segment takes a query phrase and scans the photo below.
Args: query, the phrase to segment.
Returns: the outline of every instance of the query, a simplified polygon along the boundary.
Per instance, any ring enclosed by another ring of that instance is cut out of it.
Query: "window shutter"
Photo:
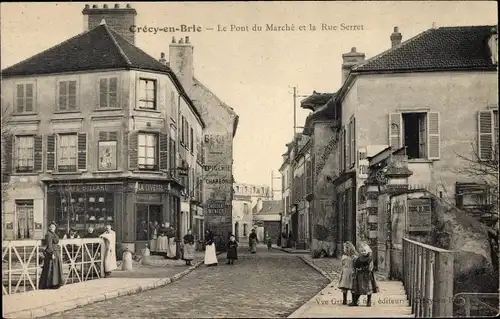
[[[137,170],[138,166],[138,133],[136,132],[132,132],[130,133],[129,142],[129,169],[133,171],[133,170]]]
[[[347,168],[350,166],[351,162],[351,150],[350,146],[351,140],[351,126],[352,122],[349,122],[346,128],[346,138],[345,136],[346,144],[345,142],[346,148],[345,160],[346,168]]]
[[[389,116],[389,125],[388,129],[389,135],[389,146],[394,150],[400,149],[402,146],[402,117],[401,113],[390,113]]]
[[[492,151],[493,147],[493,120],[491,111],[479,111],[478,114],[478,156],[480,160],[491,160],[493,155]]]
[[[43,161],[42,146],[43,144],[41,135],[37,135],[39,136],[34,136],[34,168],[35,172],[41,172],[43,169]]]
[[[46,168],[47,172],[54,171],[55,167],[55,157],[56,139],[56,135],[52,134],[54,135],[49,135],[48,134],[46,143],[47,147],[46,149],[47,151],[46,164]]]
[[[86,171],[87,169],[87,134],[85,133],[79,133],[78,136],[78,160],[77,167],[78,165],[78,170],[82,171]]]
[[[13,157],[13,144],[14,140],[13,135],[9,134],[6,134],[2,136],[2,172],[2,182],[7,183],[5,182],[9,182],[9,178],[12,173]]]
[[[352,119],[351,132],[351,166],[354,166],[356,163],[356,139],[355,122],[355,118]]]
[[[428,144],[428,159],[436,160],[440,158],[440,131],[439,112],[430,112],[427,114],[428,128],[427,132],[428,136],[427,138]]]
[[[99,141],[107,141],[109,138],[109,132],[101,131],[99,133]]]
[[[168,135],[164,133],[160,133],[160,148],[159,152],[160,156],[160,169],[163,170],[168,170],[169,154],[168,152],[169,148],[169,137]]]
[[[116,141],[118,142],[118,132],[116,131],[110,131],[112,132],[108,132],[108,140],[111,141]],[[120,143],[116,143],[118,144]]]

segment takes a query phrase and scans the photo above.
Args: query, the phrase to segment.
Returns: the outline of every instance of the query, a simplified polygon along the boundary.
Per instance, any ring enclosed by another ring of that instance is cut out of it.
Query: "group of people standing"
[[[64,285],[61,253],[61,249],[59,245],[59,237],[56,233],[57,226],[54,222],[50,222],[48,231],[45,236],[45,249],[43,252],[43,258],[44,258],[41,275],[39,281],[39,289],[57,289]],[[105,276],[107,277],[117,268],[116,253],[116,235],[110,224],[106,224],[106,229],[103,233],[99,235],[95,233],[93,228],[89,226],[89,231],[85,237],[86,238],[104,238],[104,256],[102,256],[103,260]]]
[[[375,278],[373,270],[374,268],[372,251],[368,244],[364,242],[359,246],[359,252],[357,252],[355,246],[350,242],[348,241],[343,244],[343,254],[341,259],[342,263],[342,270],[338,287],[343,291],[343,305],[358,306],[360,297],[362,295],[367,295],[367,302],[366,306],[370,307],[372,302],[371,298],[373,293],[377,293],[379,288]],[[352,302],[347,305],[347,297],[348,291],[351,291],[352,298]]]

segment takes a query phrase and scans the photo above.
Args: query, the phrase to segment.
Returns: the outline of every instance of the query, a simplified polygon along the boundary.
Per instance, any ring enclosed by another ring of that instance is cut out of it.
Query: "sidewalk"
[[[169,260],[156,256],[151,256],[151,265],[142,265],[134,261],[132,271],[127,272],[119,270],[112,271],[112,277],[66,285],[56,290],[39,290],[3,296],[3,318],[35,318],[49,315],[72,309],[93,303],[164,286],[181,278],[203,264],[204,252],[196,252],[193,266],[188,267],[183,260]]]
[[[279,246],[273,245],[273,249],[276,249],[281,250],[285,252],[296,254],[310,254],[310,251],[308,250],[302,250],[290,248],[284,248]]]

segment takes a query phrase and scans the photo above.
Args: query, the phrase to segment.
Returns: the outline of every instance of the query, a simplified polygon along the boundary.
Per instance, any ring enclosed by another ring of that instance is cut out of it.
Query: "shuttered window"
[[[157,84],[156,80],[150,79],[139,79],[139,108],[144,109],[155,110],[157,107],[157,100],[156,98],[157,94]]]
[[[99,108],[118,108],[118,100],[117,96],[118,88],[117,77],[113,77],[109,78],[103,78],[99,80]]]
[[[494,151],[493,153],[494,147],[498,147],[498,111],[482,111],[478,112],[478,156],[480,160],[487,161],[493,159]]]
[[[18,84],[16,87],[16,113],[30,113],[34,112],[34,85],[30,83],[26,84]]]
[[[174,139],[170,137],[169,142],[169,155],[170,153],[169,159],[170,174],[175,174],[176,168],[176,144]]]
[[[21,173],[34,172],[35,149],[34,151],[35,137],[33,136],[16,136],[15,141],[15,170],[17,173]]]
[[[158,133],[138,133],[138,165],[139,169],[144,170],[158,170]]]
[[[349,137],[348,141],[349,145],[349,159],[348,164],[351,168],[355,165],[356,161],[356,139],[355,122],[355,118],[351,118],[350,122],[349,123]]]
[[[77,81],[60,81],[58,87],[59,85],[58,94],[58,111],[69,111],[77,109]]]
[[[436,160],[440,158],[440,126],[439,113],[435,112],[427,112],[427,143],[428,145],[427,158],[432,160]]]

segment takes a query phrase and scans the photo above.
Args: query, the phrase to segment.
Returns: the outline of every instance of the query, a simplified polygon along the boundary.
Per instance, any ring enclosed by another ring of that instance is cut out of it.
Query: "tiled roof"
[[[491,35],[497,32],[495,26],[459,26],[457,27],[444,27],[428,30],[404,42],[399,46],[388,50],[374,57],[354,68],[354,72],[411,71],[467,69],[496,69],[492,61],[488,41]]]
[[[279,200],[269,200],[267,201],[262,201],[262,208],[257,214],[261,215],[266,214],[278,214],[281,212],[282,206],[282,202]]]
[[[95,28],[71,38],[57,45],[27,59],[7,68],[2,71],[2,76],[30,75],[47,74],[107,69],[139,69],[164,72],[168,72],[169,68],[160,62],[129,42],[105,24],[101,24]]]

